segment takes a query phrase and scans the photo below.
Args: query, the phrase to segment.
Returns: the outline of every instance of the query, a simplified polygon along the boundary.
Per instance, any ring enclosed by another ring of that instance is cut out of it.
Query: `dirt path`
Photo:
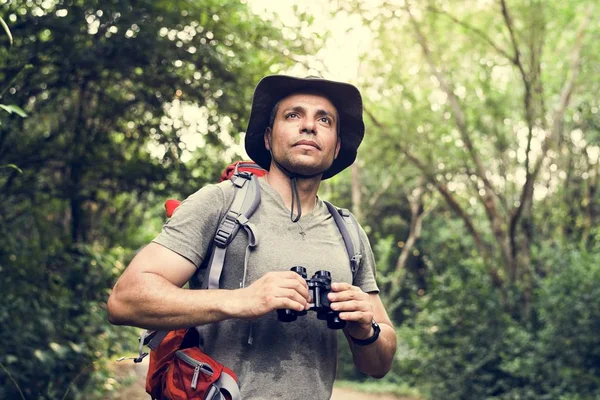
[[[120,381],[134,381],[131,385],[124,389],[119,391],[111,400],[148,400],[149,398],[145,391],[145,376],[148,368],[147,357],[141,364],[134,364],[129,361],[124,361],[120,363],[115,363],[115,372],[116,378]],[[390,395],[378,395],[359,392],[350,389],[334,387],[331,400],[418,400],[414,398],[404,397],[398,397]]]

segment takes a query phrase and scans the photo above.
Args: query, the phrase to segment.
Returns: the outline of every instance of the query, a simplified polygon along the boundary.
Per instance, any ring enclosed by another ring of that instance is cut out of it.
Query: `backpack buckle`
[[[246,182],[250,180],[252,176],[252,173],[247,171],[236,171],[234,175],[230,180],[236,187],[240,188],[246,184]]]
[[[351,271],[353,275],[354,275],[357,270],[362,258],[362,255],[358,254],[356,255],[355,255],[350,259]]]
[[[237,225],[237,215],[230,211],[225,217],[219,227],[215,236],[214,241],[219,248],[225,248],[228,244]]]

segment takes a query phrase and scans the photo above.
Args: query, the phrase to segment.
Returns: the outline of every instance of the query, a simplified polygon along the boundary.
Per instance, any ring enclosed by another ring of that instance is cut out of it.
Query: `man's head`
[[[364,135],[364,124],[362,120],[362,101],[359,91],[353,85],[316,78],[298,78],[277,75],[264,77],[255,90],[246,139],[246,150],[250,157],[265,169],[270,169],[272,153],[277,162],[294,174],[305,175],[313,175],[323,172],[322,179],[326,179],[338,173],[354,162],[357,150]]]
[[[265,130],[264,141],[265,148],[271,153],[271,158],[276,160],[276,167],[283,167],[288,171],[305,176],[312,176],[317,175],[329,169],[337,156],[340,148],[340,142],[338,134],[338,114],[334,105],[325,97],[319,94],[311,93],[296,93],[285,97],[278,102],[271,115],[270,126]]]

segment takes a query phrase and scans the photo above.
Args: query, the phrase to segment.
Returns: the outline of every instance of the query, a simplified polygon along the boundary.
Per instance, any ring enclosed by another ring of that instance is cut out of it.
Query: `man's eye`
[[[322,122],[327,124],[331,124],[331,119],[327,117],[323,117],[319,120]]]
[[[295,113],[290,113],[286,115],[286,118],[294,118],[298,117],[298,114],[294,112]]]

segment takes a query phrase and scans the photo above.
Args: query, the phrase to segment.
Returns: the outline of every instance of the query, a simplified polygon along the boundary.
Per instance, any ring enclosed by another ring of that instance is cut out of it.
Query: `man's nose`
[[[315,127],[316,129],[316,124],[314,120],[310,118],[304,118],[302,122],[301,128],[301,132],[306,133],[315,134],[316,132]]]

